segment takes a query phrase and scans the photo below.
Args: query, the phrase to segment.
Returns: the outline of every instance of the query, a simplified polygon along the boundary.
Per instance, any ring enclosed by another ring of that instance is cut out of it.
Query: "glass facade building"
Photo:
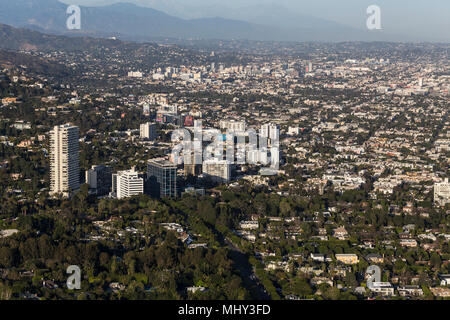
[[[149,160],[147,170],[147,181],[150,195],[160,198],[169,197],[177,197],[177,186],[176,182],[177,174],[177,166],[169,161],[162,159],[156,159],[152,160]]]

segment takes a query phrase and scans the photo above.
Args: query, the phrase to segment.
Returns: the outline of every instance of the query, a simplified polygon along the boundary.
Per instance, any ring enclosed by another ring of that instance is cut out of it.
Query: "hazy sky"
[[[437,40],[450,42],[450,0],[444,0],[121,0],[60,0],[66,3],[85,5],[102,5],[120,2],[128,2],[154,8],[182,18],[193,18],[217,16],[242,19],[246,13],[254,9],[263,11],[267,8],[268,16],[273,12],[287,12],[292,19],[292,14],[298,14],[300,20],[302,15],[309,15],[330,20],[361,29],[365,28],[366,18],[366,8],[373,3],[381,8],[382,29],[388,33],[413,36],[418,36],[431,41]],[[274,7],[278,9],[272,11]]]

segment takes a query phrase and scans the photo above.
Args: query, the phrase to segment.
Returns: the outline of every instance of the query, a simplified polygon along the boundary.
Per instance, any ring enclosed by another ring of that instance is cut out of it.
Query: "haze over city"
[[[305,17],[311,16],[338,23],[363,30],[366,26],[365,11],[369,5],[378,5],[382,10],[382,22],[384,31],[390,34],[406,36],[417,41],[437,41],[450,42],[450,2],[445,0],[430,0],[426,1],[416,0],[343,0],[339,1],[331,0],[230,0],[226,1],[218,0],[129,0],[125,1],[109,0],[62,0],[66,3],[95,6],[126,2],[157,9],[175,16],[188,19],[210,17],[219,17],[237,19],[262,24],[267,24],[288,27],[305,25],[301,20],[309,20]]]

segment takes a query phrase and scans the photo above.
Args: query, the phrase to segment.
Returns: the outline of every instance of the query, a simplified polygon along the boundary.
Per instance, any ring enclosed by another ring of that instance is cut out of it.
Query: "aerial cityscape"
[[[13,5],[31,5],[40,1],[23,0],[0,5],[0,58],[0,300],[434,300],[450,299],[450,41],[393,41],[388,38],[340,41],[259,38],[254,26],[246,26],[256,33],[232,34],[235,20],[208,21],[218,28],[230,28],[223,36],[209,37],[199,20],[176,20],[187,33],[197,29],[199,35],[175,37],[161,26],[157,38],[145,38],[144,32],[133,38],[124,29],[99,33],[90,22],[83,30],[83,9],[88,17],[109,7],[77,7],[53,0],[41,1],[43,8],[63,8],[63,12],[44,27],[43,14],[12,16]],[[360,16],[364,24],[370,13],[364,9]],[[141,17],[131,9],[124,17]],[[27,22],[15,25],[10,19]]]

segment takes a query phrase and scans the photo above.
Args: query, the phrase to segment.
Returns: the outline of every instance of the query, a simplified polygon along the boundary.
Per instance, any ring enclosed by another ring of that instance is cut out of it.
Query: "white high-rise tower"
[[[157,137],[157,133],[156,124],[155,124],[148,122],[144,124],[141,124],[140,127],[140,138],[144,139],[148,139],[152,141],[156,139]]]
[[[51,179],[50,193],[54,195],[57,194],[62,194],[67,197],[71,195],[72,192],[78,190],[80,186],[79,175],[79,131],[78,127],[67,124],[56,126],[50,133],[50,181]]]

